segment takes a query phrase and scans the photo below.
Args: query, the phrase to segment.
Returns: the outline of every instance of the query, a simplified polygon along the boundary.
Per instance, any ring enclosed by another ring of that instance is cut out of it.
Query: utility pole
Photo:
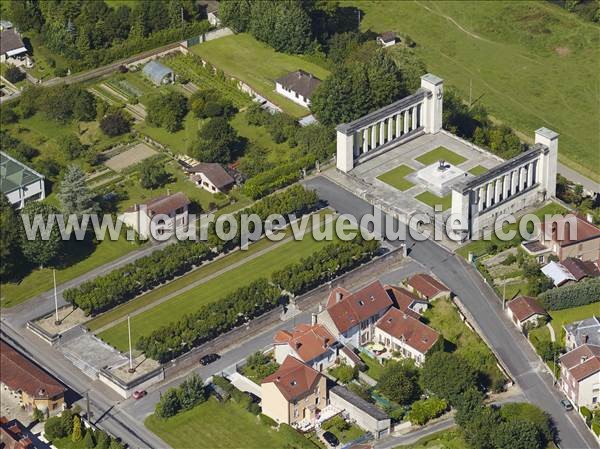
[[[55,308],[55,325],[60,325],[60,321],[58,311],[58,310],[57,287],[55,269],[53,269],[54,292]]]
[[[506,294],[506,282],[504,282],[503,285],[503,310],[505,310]]]
[[[471,107],[472,103],[472,79],[470,79],[469,94],[469,107]]]
[[[135,370],[133,367],[132,349],[131,336],[131,335],[130,315],[127,316],[128,330],[129,350],[129,368],[128,372],[131,373],[135,372]]]

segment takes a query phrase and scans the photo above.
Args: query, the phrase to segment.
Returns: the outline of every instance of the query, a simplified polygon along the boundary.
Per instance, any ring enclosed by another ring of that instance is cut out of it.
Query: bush
[[[23,72],[17,67],[13,65],[9,65],[9,66],[6,71],[4,76],[8,81],[12,83],[16,83],[22,80],[26,77],[25,73]]]
[[[600,423],[593,422],[591,426],[592,431],[593,431],[596,436],[600,436]]]
[[[257,403],[253,402],[251,402],[247,409],[249,412],[256,416],[260,415],[261,413],[261,408]]]
[[[124,134],[129,132],[131,127],[131,122],[120,109],[103,117],[100,122],[100,128],[105,135],[112,137]]]
[[[44,432],[47,439],[52,440],[69,436],[64,426],[63,427],[63,422],[60,417],[56,416],[52,416],[46,421],[44,425]]]
[[[546,291],[537,297],[542,306],[548,310],[558,310],[585,305],[593,303],[598,301],[600,297],[600,278],[595,278],[572,284],[563,286]]]
[[[448,404],[446,400],[435,397],[431,397],[427,399],[417,401],[413,403],[410,410],[407,415],[407,417],[412,424],[423,425],[432,419],[442,415],[448,409]]]
[[[266,415],[261,413],[261,414],[258,415],[261,422],[262,423],[270,427],[276,427],[277,425],[276,421]]]
[[[246,182],[243,188],[245,194],[253,199],[259,199],[271,193],[276,190],[291,184],[302,178],[302,169],[308,169],[316,164],[314,156],[309,155],[298,160],[277,166],[271,169],[258,174]]]
[[[329,370],[329,374],[336,378],[339,383],[347,384],[358,377],[358,366],[352,367],[344,363],[343,363],[338,366]]]

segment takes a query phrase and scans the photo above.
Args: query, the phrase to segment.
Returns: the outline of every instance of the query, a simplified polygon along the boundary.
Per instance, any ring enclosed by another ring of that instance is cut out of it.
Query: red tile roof
[[[179,192],[169,195],[164,195],[151,199],[144,204],[150,217],[160,214],[170,214],[178,209],[189,205],[190,201],[185,194],[181,192]],[[137,205],[135,205],[128,208],[125,212],[134,212]]]
[[[288,344],[298,355],[303,362],[308,362],[318,357],[330,349],[330,347],[336,343],[335,339],[327,329],[322,324],[310,325],[302,323],[296,326],[292,332],[280,331],[276,334],[274,339],[276,344]]]
[[[33,448],[33,442],[27,435],[25,432],[26,428],[21,422],[15,419],[10,421],[3,415],[0,419],[0,448],[25,449]]]
[[[560,357],[559,361],[561,365],[565,366],[577,381],[580,381],[585,379],[592,375],[600,372],[600,346],[588,344],[584,344],[574,349],[561,357]]]
[[[415,290],[424,296],[428,298],[432,298],[441,293],[450,293],[450,290],[443,284],[430,275],[424,273],[420,273],[410,277],[407,283]]]
[[[570,238],[571,224],[574,214],[569,214],[556,221],[556,226],[550,231],[547,237],[562,247],[593,239],[600,238],[600,229],[579,216],[575,215],[576,225],[576,233],[573,239]],[[544,221],[541,225],[541,232],[546,233],[546,224]],[[546,239],[545,233],[544,238]]]
[[[511,311],[516,318],[521,322],[537,314],[543,315],[547,314],[546,310],[541,306],[538,303],[534,297],[520,296],[508,302],[507,306]]]
[[[391,297],[396,300],[397,306],[399,310],[419,320],[420,314],[411,308],[416,303],[423,303],[428,304],[427,302],[418,297],[413,293],[409,291],[404,288],[391,286],[385,286],[386,290]]]
[[[339,332],[342,333],[364,321],[389,308],[393,303],[391,299],[379,281],[374,281],[356,292],[351,294],[342,295],[340,300],[336,303],[336,289],[329,295],[327,310]]]
[[[390,335],[402,341],[411,347],[423,354],[430,350],[440,336],[438,332],[416,319],[395,308],[391,308],[376,322],[376,327]]]
[[[294,357],[288,356],[276,372],[262,380],[261,384],[270,383],[274,383],[280,391],[283,396],[290,402],[303,397],[312,392],[316,384],[322,376],[319,372],[310,367],[298,360]]]
[[[61,395],[65,392],[65,388],[56,380],[40,368],[3,341],[0,341],[0,381],[14,391],[20,390],[37,399],[44,399],[53,398]]]
[[[585,261],[575,258],[570,257],[561,262],[561,263],[573,276],[578,281],[587,276],[592,277],[596,277],[600,276],[600,271],[594,262],[590,261]]]

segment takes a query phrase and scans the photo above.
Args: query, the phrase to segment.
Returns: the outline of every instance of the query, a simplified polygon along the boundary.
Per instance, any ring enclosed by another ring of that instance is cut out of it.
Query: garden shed
[[[154,60],[147,63],[142,70],[143,74],[149,79],[157,86],[164,84],[172,83],[174,79],[174,75],[172,70],[166,66],[157,61]]]

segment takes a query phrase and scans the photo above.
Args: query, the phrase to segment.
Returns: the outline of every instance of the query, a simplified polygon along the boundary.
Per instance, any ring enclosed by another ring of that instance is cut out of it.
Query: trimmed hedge
[[[287,163],[261,173],[248,180],[245,184],[243,188],[245,194],[253,199],[259,199],[279,189],[294,183],[302,178],[302,170],[314,166],[316,159],[313,155],[309,155],[292,162]]]
[[[538,299],[542,306],[549,310],[558,310],[585,305],[600,301],[600,278],[594,278],[585,281],[581,281],[577,283],[556,288],[547,291],[539,295]]]

